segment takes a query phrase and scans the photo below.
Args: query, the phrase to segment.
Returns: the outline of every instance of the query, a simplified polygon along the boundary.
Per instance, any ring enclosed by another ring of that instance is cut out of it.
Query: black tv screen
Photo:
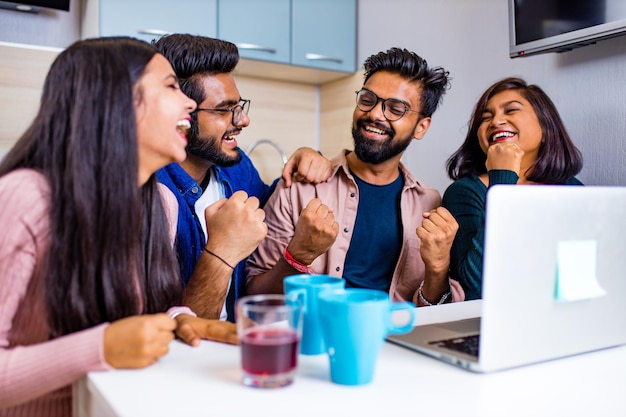
[[[0,7],[9,9],[13,9],[23,11],[36,11],[40,8],[56,9],[57,10],[69,11],[70,7],[70,0],[20,0],[14,2],[0,1]],[[28,7],[32,7],[34,9],[29,9]]]
[[[599,40],[626,34],[626,1],[622,0],[509,0],[509,16],[510,56],[513,58],[549,52],[563,52],[578,47],[592,44]]]

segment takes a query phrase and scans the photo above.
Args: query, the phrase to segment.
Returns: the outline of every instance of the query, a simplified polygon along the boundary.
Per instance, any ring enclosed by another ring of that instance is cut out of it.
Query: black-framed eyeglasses
[[[357,106],[361,111],[368,112],[372,110],[377,105],[379,101],[382,101],[382,109],[384,117],[389,121],[396,121],[403,117],[408,112],[421,113],[418,111],[412,110],[408,104],[398,99],[392,98],[384,99],[379,97],[373,92],[367,89],[362,89],[355,92],[357,96],[356,101]]]
[[[244,99],[240,99],[240,103],[232,107],[224,108],[202,108],[198,107],[195,111],[208,111],[215,112],[221,114],[226,114],[230,111],[232,114],[232,124],[237,125],[241,121],[241,117],[242,113],[248,114],[250,106],[251,100]]]

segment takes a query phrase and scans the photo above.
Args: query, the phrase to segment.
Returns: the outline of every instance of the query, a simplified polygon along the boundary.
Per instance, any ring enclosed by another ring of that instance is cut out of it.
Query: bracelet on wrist
[[[225,260],[224,259],[213,252],[204,247],[203,250],[221,261],[223,263],[231,269],[233,270],[235,269],[234,266],[231,265]]]
[[[424,281],[422,281],[419,286],[418,291],[418,299],[426,306],[440,305],[445,303],[451,295],[451,291],[449,290],[445,293],[444,293],[437,303],[432,303],[425,298],[423,294],[423,287]]]
[[[302,273],[312,273],[311,267],[312,265],[313,264],[307,265],[297,260],[292,256],[288,250],[288,248],[285,248],[285,252],[284,250],[283,256],[286,262],[292,267],[298,271]]]
[[[167,310],[167,314],[173,319],[180,315],[185,314],[193,317],[197,317],[197,316],[189,307],[185,306],[175,306]]]

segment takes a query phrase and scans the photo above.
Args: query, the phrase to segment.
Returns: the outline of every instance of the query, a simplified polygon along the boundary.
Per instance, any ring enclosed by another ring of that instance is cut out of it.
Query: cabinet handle
[[[342,64],[343,60],[339,58],[324,55],[312,53],[308,53],[304,56],[307,60],[316,61],[327,61],[334,62],[338,64]]]
[[[253,44],[247,43],[237,43],[236,46],[240,49],[257,51],[270,53],[272,54],[276,54],[277,52],[276,48],[267,47],[260,45]]]
[[[164,36],[169,34],[171,32],[163,31],[165,30],[153,29],[139,29],[138,32],[140,34],[149,35]]]

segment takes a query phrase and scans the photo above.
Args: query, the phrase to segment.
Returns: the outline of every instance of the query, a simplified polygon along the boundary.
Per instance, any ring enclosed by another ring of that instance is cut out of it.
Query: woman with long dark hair
[[[58,416],[71,414],[71,384],[90,371],[117,368],[140,368],[155,362],[168,351],[168,344],[175,336],[194,346],[202,337],[236,344],[233,324],[196,318],[190,309],[180,306],[182,288],[173,248],[177,208],[175,197],[155,180],[154,171],[171,162],[185,159],[186,133],[195,103],[181,92],[171,64],[149,44],[130,38],[102,38],[76,42],[58,56],[46,77],[39,111],[33,122],[0,164],[0,415]]]
[[[485,91],[476,104],[470,120],[468,132],[462,145],[447,161],[447,173],[454,182],[445,191],[442,203],[452,214],[460,225],[451,250],[451,277],[459,281],[463,287],[468,300],[481,298],[485,208],[488,188],[498,184],[555,184],[578,185],[583,184],[575,177],[582,168],[582,155],[573,143],[554,104],[544,91],[536,85],[529,85],[521,78],[506,78],[493,84]]]

